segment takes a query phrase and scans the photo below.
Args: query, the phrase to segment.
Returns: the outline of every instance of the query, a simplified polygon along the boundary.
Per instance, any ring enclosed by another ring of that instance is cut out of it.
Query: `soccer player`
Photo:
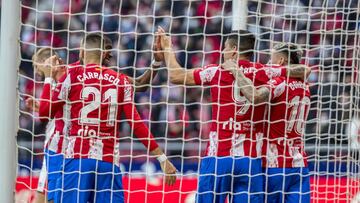
[[[124,202],[124,198],[119,163],[119,140],[117,134],[120,117],[123,111],[134,133],[153,155],[157,156],[162,169],[166,175],[165,182],[170,185],[174,183],[176,178],[174,174],[177,170],[168,160],[153,138],[152,134],[141,120],[133,101],[133,91],[131,85],[126,76],[100,65],[103,58],[101,51],[103,46],[102,36],[94,34],[89,34],[84,39],[80,53],[80,57],[85,67],[81,66],[71,68],[66,75],[62,77],[53,94],[51,100],[43,100],[40,104],[51,110],[51,117],[67,105],[71,106],[69,132],[67,148],[65,153],[64,176],[58,183],[62,185],[62,190],[57,192],[55,196],[55,202],[85,202],[89,201],[102,202]],[[50,58],[52,66],[59,64],[56,55]]]
[[[196,202],[224,202],[228,196],[232,202],[263,202],[263,180],[261,162],[261,151],[263,130],[263,122],[265,118],[265,105],[254,105],[247,100],[245,96],[241,95],[239,89],[233,85],[235,82],[234,77],[229,71],[225,71],[220,65],[215,64],[206,66],[203,68],[198,68],[187,70],[181,67],[177,61],[172,46],[170,37],[166,36],[164,31],[160,26],[157,33],[161,36],[160,41],[171,82],[176,84],[187,85],[194,85],[211,86],[212,106],[212,122],[208,145],[206,151],[206,157],[202,158],[200,166],[198,188]],[[250,62],[254,49],[255,37],[250,33],[246,31],[239,31],[228,36],[225,45],[223,52],[224,61],[232,59],[251,77],[253,72],[265,65]],[[269,88],[267,82],[263,82],[259,76],[254,75],[256,80],[256,85],[260,92],[268,92]],[[283,68],[280,72],[274,71],[274,74],[284,75],[288,74],[292,75],[298,72],[292,73],[293,69]]]
[[[48,165],[47,165],[49,158],[49,151],[46,146],[49,139],[53,133],[55,129],[55,121],[50,121],[47,125],[45,134],[44,151],[44,157],[42,166],[39,177],[37,191],[34,202],[37,203],[42,203],[47,202],[52,200],[52,195],[53,194],[49,193],[47,194],[51,196],[48,198],[46,197],[45,192],[45,188],[47,177],[47,171]],[[39,67],[43,65],[45,60],[52,55],[54,54],[52,52],[51,54],[51,49],[41,48],[43,49],[40,49],[33,55],[32,60],[35,73],[39,75],[43,75],[43,72],[39,69],[42,69]],[[38,103],[30,103],[30,99],[26,100],[27,106],[31,108],[30,109],[34,108],[35,111],[38,111]],[[58,159],[58,157],[53,157],[54,159]],[[49,188],[51,188],[52,187],[51,182]]]
[[[54,196],[56,181],[59,177],[62,170],[63,157],[62,153],[66,144],[63,144],[64,137],[66,133],[64,130],[63,112],[58,112],[54,120],[49,121],[46,130],[46,137],[44,145],[44,150],[45,154],[39,178],[37,193],[35,200],[37,202],[44,202],[45,200],[52,201]],[[53,88],[56,83],[66,72],[65,66],[60,66],[55,75],[52,75],[51,71],[45,64],[45,60],[56,53],[50,48],[41,48],[34,54],[32,60],[35,73],[45,78],[44,88],[48,88],[53,90]],[[155,68],[159,67],[160,63],[157,61],[162,61],[162,56],[159,54],[154,54],[154,60],[152,64],[152,68],[148,70],[143,74],[135,79],[129,78],[130,81],[135,84],[136,91],[145,91],[147,88],[146,84],[157,74]],[[112,56],[111,52],[112,46],[112,40],[104,35],[105,50],[103,64],[105,66],[109,66]],[[29,98],[25,101],[28,108],[37,112],[39,111],[39,102],[31,98]],[[48,112],[42,109],[39,113],[41,120],[48,120]],[[80,60],[69,65],[70,68],[81,64]],[[46,199],[44,195],[46,182],[48,186],[48,192]],[[153,48],[157,50],[157,47]]]
[[[308,85],[304,80],[310,73],[309,68],[305,71],[298,71],[299,76],[303,75],[302,79],[291,77],[279,77],[271,78],[272,74],[267,80],[270,80],[273,87],[271,92],[267,92],[260,94],[251,81],[240,71],[236,70],[237,64],[233,62],[229,61],[223,64],[224,68],[231,71],[236,77],[238,86],[244,87],[239,90],[250,99],[257,97],[258,102],[265,102],[270,100],[270,109],[269,122],[266,122],[265,133],[268,141],[263,144],[263,152],[265,156],[263,163],[265,170],[267,179],[265,184],[267,193],[266,202],[286,202],[295,203],[300,202],[305,203],[310,202],[310,188],[309,171],[307,167],[306,155],[303,148],[304,124],[306,120],[310,103],[310,93]],[[293,44],[282,43],[274,46],[271,56],[271,64],[281,65],[292,64],[297,64],[300,62],[301,52],[299,48]],[[262,71],[256,73],[262,75],[262,78],[268,78]]]

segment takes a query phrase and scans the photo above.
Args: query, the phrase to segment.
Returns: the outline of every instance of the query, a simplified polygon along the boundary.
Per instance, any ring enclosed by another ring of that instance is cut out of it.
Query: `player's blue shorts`
[[[196,202],[201,203],[224,203],[227,197],[228,197],[229,202],[240,202],[263,203],[264,199],[264,194],[263,177],[261,163],[261,159],[257,159],[246,157],[204,157],[201,161],[199,175],[199,179]]]
[[[265,184],[266,188],[266,192],[267,196],[265,198],[267,203],[276,203],[280,202],[293,203],[310,203],[310,183],[309,170],[306,166],[305,168],[270,168],[264,169],[267,175],[266,176]]]
[[[64,170],[64,174],[57,182],[58,187],[62,189],[56,192],[54,202],[57,203],[66,203],[70,202],[83,203],[91,202],[102,203],[124,203],[124,198],[121,172],[119,167],[111,163],[106,162],[93,159],[65,159]]]
[[[45,161],[47,173],[47,180],[48,190],[47,197],[49,201],[54,199],[54,195],[56,190],[56,184],[57,180],[61,175],[62,167],[64,159],[63,155],[59,154],[47,149],[45,149]]]

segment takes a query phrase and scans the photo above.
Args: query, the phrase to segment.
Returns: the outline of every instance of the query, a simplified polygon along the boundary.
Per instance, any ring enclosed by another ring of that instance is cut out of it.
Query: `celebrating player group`
[[[198,174],[198,182],[196,203],[252,202],[310,202],[310,182],[303,142],[304,127],[310,103],[310,92],[306,81],[311,69],[299,64],[302,52],[295,44],[279,43],[272,48],[270,61],[266,65],[252,62],[256,39],[250,32],[241,30],[227,35],[222,54],[222,64],[210,64],[200,68],[185,69],[178,64],[170,36],[166,35],[163,28],[158,27],[155,35],[152,67],[138,78],[132,78],[109,68],[112,45],[111,40],[99,34],[87,34],[80,43],[79,61],[72,64],[64,64],[59,56],[49,48],[41,48],[32,56],[35,72],[45,77],[40,100],[28,99],[27,105],[37,111],[42,121],[48,122],[44,161],[39,183],[37,202],[126,202],[122,182],[122,173],[120,169],[119,128],[122,112],[132,129],[129,138],[133,133],[144,145],[150,154],[158,159],[165,176],[164,181],[171,186],[176,182],[176,169],[167,158],[138,114],[134,100],[134,93],[138,91],[146,91],[146,86],[156,74],[156,69],[164,64],[168,72],[170,83],[188,86],[209,86],[211,92],[212,112],[211,128],[205,156],[201,158]]]

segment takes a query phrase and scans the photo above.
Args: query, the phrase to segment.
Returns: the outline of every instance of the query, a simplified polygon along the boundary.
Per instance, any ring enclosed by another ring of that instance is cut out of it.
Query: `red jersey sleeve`
[[[42,91],[40,99],[39,110],[39,116],[41,121],[44,122],[48,121],[51,116],[48,114],[50,114],[49,111],[50,101],[52,89],[52,81],[47,81],[45,78],[45,82]]]
[[[194,73],[194,76],[195,84],[200,85],[210,85],[214,77],[218,70],[219,66],[220,65],[214,64],[210,64],[212,65],[205,66],[205,67],[194,70],[193,75]]]
[[[55,116],[56,112],[60,111],[65,103],[65,98],[60,97],[60,93],[62,97],[64,94],[65,88],[69,89],[67,87],[71,85],[70,84],[66,84],[64,83],[69,83],[70,78],[69,75],[65,74],[59,81],[54,90],[52,90],[52,86],[51,82],[45,82],[41,95],[39,109],[39,116],[41,121],[46,121]]]
[[[133,130],[134,135],[140,140],[145,147],[151,151],[157,148],[158,146],[152,134],[148,128],[143,122],[134,104],[133,99],[133,91],[130,81],[129,83],[126,77],[123,78],[124,84],[124,86],[120,88],[121,92],[122,104],[122,108],[130,126]]]

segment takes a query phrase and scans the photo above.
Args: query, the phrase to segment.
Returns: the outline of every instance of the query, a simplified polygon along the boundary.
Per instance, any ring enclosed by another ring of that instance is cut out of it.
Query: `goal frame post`
[[[0,118],[0,159],[2,163],[0,169],[0,202],[14,202],[15,186],[17,169],[16,166],[17,161],[16,140],[18,112],[17,90],[18,86],[17,81],[17,72],[19,65],[19,52],[20,52],[18,39],[20,35],[20,28],[19,24],[20,20],[20,0],[2,0],[1,17],[1,30],[0,59],[1,63],[0,86],[2,90],[0,102],[1,109]]]
[[[248,7],[248,0],[232,0],[232,31],[245,30],[247,29],[247,25]]]

